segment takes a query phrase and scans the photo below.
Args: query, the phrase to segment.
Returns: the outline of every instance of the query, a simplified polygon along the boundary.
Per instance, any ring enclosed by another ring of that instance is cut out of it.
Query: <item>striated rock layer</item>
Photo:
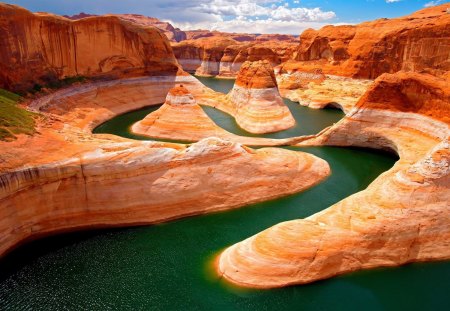
[[[163,105],[157,110],[147,115],[144,119],[133,124],[131,131],[136,134],[157,138],[173,139],[187,141],[196,141],[210,137],[215,137],[238,143],[247,145],[266,146],[280,145],[289,143],[291,139],[269,139],[254,137],[247,137],[235,135],[223,129],[214,123],[198,104],[193,95],[182,84],[170,90]]]
[[[365,190],[349,197],[323,211],[305,219],[283,222],[228,248],[220,255],[217,268],[220,274],[231,282],[248,287],[277,287],[311,282],[352,271],[383,266],[395,266],[410,262],[450,258],[450,145],[449,141],[450,91],[448,80],[412,73],[400,73],[393,75],[383,74],[362,98],[351,112],[341,121],[313,139],[304,141],[301,145],[318,145],[359,146],[395,150],[401,157],[393,168],[379,177]]]
[[[306,69],[321,67],[325,73],[351,77],[373,79],[384,73],[392,73],[402,70],[419,72],[425,70],[439,75],[450,70],[450,15],[447,11],[449,4],[443,4],[438,6],[427,8],[407,16],[393,19],[381,19],[352,26],[326,26],[319,30],[308,29],[301,34],[300,43],[295,58]]]
[[[276,80],[273,69],[268,61],[258,61],[256,62],[245,62],[240,69],[237,79],[233,88],[227,96],[234,108],[234,115],[239,126],[252,133],[261,133],[274,132],[287,129],[295,125],[295,121],[288,108],[284,103],[279,93]]]
[[[201,37],[194,40],[188,40],[178,43],[172,45],[176,57],[183,69],[192,73],[203,76],[216,76],[228,78],[235,77],[238,73],[240,68],[245,61],[251,61],[266,60],[270,62],[273,67],[291,58],[298,44],[297,42],[284,41],[282,36],[279,42],[274,36],[271,40],[243,40],[226,34],[216,35]]]
[[[319,69],[306,71],[297,63],[287,62],[275,68],[277,81],[281,95],[304,106],[314,109],[320,109],[328,107],[338,108],[347,113],[353,108],[361,97],[367,90],[373,82],[373,80],[356,79],[330,75],[326,75]]]
[[[65,77],[78,76],[113,78],[121,77],[127,75],[173,75],[180,69],[167,39],[157,28],[139,25],[114,16],[107,16],[91,17],[73,21],[59,16],[41,13],[34,14],[17,6],[0,3],[0,35],[2,42],[0,46],[0,88],[5,88],[11,90],[28,90],[36,84],[46,84]]]
[[[134,141],[110,135],[91,135],[91,128],[120,113],[157,103],[177,84],[187,85],[194,94],[201,93],[204,87],[194,78],[189,76],[160,76],[98,82],[64,89],[29,103],[30,108],[41,113],[43,117],[38,125],[38,134],[31,136],[20,135],[16,141],[0,143],[0,256],[23,241],[51,233],[82,228],[133,225],[158,222],[184,216],[226,209],[266,200],[303,190],[319,182],[329,174],[329,168],[326,162],[312,155],[280,149],[268,148],[253,150],[238,144],[215,138],[209,138],[189,146],[146,141]]]

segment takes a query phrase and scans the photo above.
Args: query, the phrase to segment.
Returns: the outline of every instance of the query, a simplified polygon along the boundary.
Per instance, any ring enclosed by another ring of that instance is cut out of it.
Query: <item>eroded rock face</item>
[[[17,6],[5,4],[0,4],[0,35],[2,42],[0,46],[0,87],[12,90],[28,90],[36,84],[43,85],[65,77],[78,76],[114,78],[132,75],[174,75],[179,71],[179,67],[166,38],[158,29],[129,22],[114,16],[107,16],[91,17],[73,21],[59,16],[41,13],[34,14]]]
[[[243,286],[256,287],[277,287],[311,282],[356,270],[384,266],[393,266],[416,261],[424,261],[450,258],[450,204],[450,181],[449,114],[450,91],[448,80],[414,73],[398,73],[394,75],[383,74],[361,99],[353,110],[341,121],[312,140],[305,141],[300,145],[316,145],[359,146],[395,150],[401,157],[393,168],[379,177],[365,190],[349,197],[323,211],[304,219],[281,223],[226,249],[220,256],[217,267],[220,274],[230,281]]]
[[[308,69],[319,67],[323,69],[325,73],[361,78],[373,79],[384,73],[392,73],[402,70],[419,72],[425,70],[439,75],[450,70],[450,15],[446,12],[448,4],[437,6],[425,9],[408,16],[394,19],[381,19],[352,26],[327,26],[317,31],[310,29],[302,33],[297,53],[295,59]]]
[[[158,18],[150,17],[138,14],[108,14],[108,16],[116,16],[125,20],[145,26],[153,26],[163,31],[166,36],[170,41],[177,42],[181,41],[186,40],[186,33],[178,28],[173,27],[170,23],[161,21]],[[69,16],[63,16],[72,20],[76,20],[88,17],[97,16],[99,15],[87,14],[83,12],[75,15]]]
[[[261,133],[274,132],[290,128],[295,125],[295,121],[288,108],[284,103],[279,93],[275,76],[273,69],[268,61],[259,61],[255,62],[245,62],[240,69],[237,79],[233,88],[227,96],[234,108],[234,115],[239,126],[248,131],[254,133]]]
[[[251,61],[266,60],[270,62],[273,67],[291,58],[297,46],[297,41],[284,41],[281,36],[281,41],[276,41],[277,36],[267,38],[275,38],[271,40],[265,40],[265,37],[258,39],[247,41],[239,41],[239,38],[225,34],[202,37],[194,40],[189,40],[176,44],[172,45],[176,57],[182,66],[184,70],[199,75],[208,76],[231,77],[235,77],[239,71],[240,68],[245,61]]]
[[[191,90],[194,95],[204,93],[204,86],[191,76],[162,76],[103,81],[70,87],[30,102],[29,107],[45,116],[38,125],[38,134],[32,136],[20,135],[16,141],[0,143],[0,256],[19,243],[31,238],[57,232],[85,228],[132,225],[159,222],[185,216],[233,208],[293,193],[310,187],[324,179],[330,172],[326,162],[311,155],[282,149],[268,148],[253,150],[242,145],[217,138],[208,138],[189,146],[179,144],[130,140],[112,135],[91,135],[92,128],[118,114],[145,106],[160,103],[169,91],[167,106],[176,107],[194,106],[192,97],[185,88]],[[182,83],[186,88],[173,87]]]
[[[231,133],[221,128],[212,120],[209,117],[199,105],[193,95],[182,84],[170,90],[169,91],[164,104],[157,110],[147,115],[144,119],[137,122],[133,125],[131,129],[133,133],[150,137],[186,141],[196,141],[211,137],[215,137],[233,142],[240,143],[247,145],[266,146],[271,146],[287,144],[290,139],[268,139],[264,138],[239,136]],[[207,104],[211,105],[217,97],[213,95]],[[202,97],[199,102],[203,102]]]

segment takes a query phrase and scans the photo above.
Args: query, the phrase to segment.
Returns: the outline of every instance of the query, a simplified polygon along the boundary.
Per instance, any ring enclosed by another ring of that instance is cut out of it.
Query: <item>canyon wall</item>
[[[342,75],[352,77],[373,79],[384,73],[392,73],[402,70],[421,72],[425,71],[439,75],[450,70],[450,14],[446,11],[450,4],[443,5],[427,8],[404,17],[392,19],[381,19],[352,26],[326,26],[319,30],[310,29],[303,32],[300,38],[300,42],[295,59],[300,68],[321,68],[326,73]]]
[[[374,79],[383,73],[392,73],[402,70],[419,72],[426,71],[439,76],[450,70],[450,15],[447,11],[448,3],[443,5],[427,8],[407,16],[393,19],[381,19],[356,25],[326,26],[318,30],[308,29],[301,34],[299,45],[294,38],[289,39],[282,36],[268,36],[266,41],[264,36],[247,37],[242,34],[231,34],[203,31],[193,32],[187,36],[188,40],[173,46],[176,57],[185,70],[202,75],[217,75],[225,77],[235,77],[243,61],[269,60],[273,66],[289,61],[291,68],[295,66],[299,69],[308,72],[320,69],[326,74],[368,79]],[[204,45],[210,46],[205,49]]]
[[[73,21],[59,16],[41,13],[34,14],[17,6],[5,4],[0,4],[0,80],[0,87],[16,91],[28,90],[36,84],[44,85],[62,78],[78,76],[114,78],[129,75],[174,75],[180,70],[167,38],[156,28],[140,25],[112,16],[91,17]]]
[[[386,266],[394,266],[417,261],[441,260],[450,258],[450,169],[450,124],[449,113],[450,91],[448,80],[425,74],[399,72],[393,75],[387,74],[382,75],[343,120],[312,139],[305,140],[299,145],[363,146],[397,151],[400,158],[393,168],[379,176],[367,189],[353,195],[318,213],[304,219],[283,222],[226,249],[217,260],[217,269],[227,280],[243,286],[256,287],[276,287],[307,283],[357,270]]]
[[[143,15],[137,14],[109,14],[106,16],[115,16],[125,20],[145,26],[153,26],[163,31],[163,32],[170,41],[177,42],[182,41],[187,39],[186,33],[178,28],[175,28],[171,23],[165,22],[153,17],[148,17]],[[69,16],[65,15],[63,16],[72,20],[77,20],[88,17],[99,16],[92,14],[87,14],[82,12],[75,15]]]
[[[240,41],[232,36],[224,35],[220,36],[203,37],[193,40],[188,40],[178,43],[172,44],[175,55],[183,69],[187,71],[198,75],[226,77],[235,77],[239,71],[240,67],[246,61],[268,60],[273,67],[290,59],[295,51],[297,44],[295,41],[284,41],[282,36],[280,41],[272,39],[278,37],[269,37],[271,40],[265,40],[264,37],[260,40],[256,39],[251,41]]]

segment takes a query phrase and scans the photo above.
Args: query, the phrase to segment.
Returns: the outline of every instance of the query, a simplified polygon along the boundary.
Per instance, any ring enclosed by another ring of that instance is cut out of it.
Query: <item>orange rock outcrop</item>
[[[224,35],[214,35],[193,40],[188,40],[178,43],[172,44],[175,55],[184,70],[198,75],[226,77],[235,77],[243,63],[247,61],[267,60],[274,66],[291,59],[298,43],[295,41],[289,41],[265,40],[263,37],[261,40],[239,41],[235,37],[223,34]]]
[[[170,23],[161,21],[158,18],[150,17],[138,14],[109,14],[106,16],[115,16],[125,20],[145,26],[153,26],[163,31],[163,32],[170,41],[177,42],[181,41],[186,40],[186,33],[178,28],[173,27]],[[75,15],[69,16],[65,15],[64,17],[74,20],[76,20],[88,17],[98,16],[99,15],[87,14],[82,12]]]
[[[182,84],[170,90],[163,105],[157,110],[147,115],[144,119],[137,122],[132,126],[131,131],[136,134],[142,135],[155,138],[172,139],[186,141],[196,141],[210,137],[215,137],[229,141],[243,144],[251,146],[273,146],[291,143],[289,139],[271,139],[252,137],[239,136],[226,131],[214,123],[199,105],[193,95]]]
[[[394,75],[383,74],[345,118],[315,138],[304,141],[300,145],[319,145],[358,146],[393,150],[399,154],[400,159],[389,171],[381,175],[365,190],[349,197],[323,211],[304,219],[281,223],[228,248],[220,255],[217,268],[220,274],[233,283],[251,287],[277,287],[311,282],[352,271],[383,266],[395,266],[410,262],[444,259],[450,258],[450,148],[449,137],[450,88],[447,80],[423,74],[401,72]]]
[[[140,25],[112,16],[90,17],[75,21],[51,14],[39,13],[34,14],[17,6],[6,4],[0,4],[0,29],[2,41],[0,48],[0,87],[12,90],[28,90],[36,84],[44,85],[64,77],[79,76],[113,78],[134,75],[174,75],[179,69],[178,63],[173,55],[169,42],[158,28]]]
[[[309,29],[302,33],[295,60],[299,61],[303,68],[322,68],[325,73],[334,74],[352,77],[373,79],[384,73],[392,73],[403,70],[420,72],[424,70],[438,75],[450,70],[450,15],[447,11],[449,4],[443,4],[438,6],[430,7],[404,17],[392,19],[381,19],[352,26],[326,26],[319,30]]]
[[[227,96],[232,106],[233,113],[239,126],[248,131],[254,133],[263,133],[281,131],[289,128],[295,125],[295,120],[287,107],[284,103],[279,93],[275,76],[272,66],[268,61],[258,61],[256,62],[245,62],[241,67],[233,88]]]

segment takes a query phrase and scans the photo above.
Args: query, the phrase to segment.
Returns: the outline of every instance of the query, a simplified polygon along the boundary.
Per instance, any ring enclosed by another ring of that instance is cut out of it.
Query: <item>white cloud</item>
[[[206,3],[202,3],[196,10],[199,12],[219,15],[223,17],[229,17],[233,18],[239,16],[256,17],[281,21],[322,21],[331,19],[336,17],[335,13],[331,11],[323,11],[319,8],[290,8],[287,2],[280,5],[273,3],[274,1],[242,0],[213,0]]]
[[[443,0],[438,0],[436,1],[431,1],[425,4],[424,3],[424,7],[430,7],[435,6],[443,2]]]
[[[331,11],[323,11],[319,8],[309,8],[299,5],[301,1],[295,0],[290,7],[287,0],[191,0],[187,1],[179,0],[132,0],[122,1],[100,0],[74,0],[6,0],[12,3],[16,3],[34,11],[47,11],[59,14],[76,14],[82,11],[93,14],[119,13],[136,13],[154,17],[171,22],[182,30],[186,24],[190,29],[197,28],[225,30],[247,32],[274,32],[298,34],[310,24],[318,25],[325,21],[330,24],[337,15]]]
[[[294,21],[292,20],[288,21],[268,19],[260,20],[251,20],[244,17],[241,17],[231,20],[212,23],[184,23],[170,22],[178,27],[185,30],[205,29],[216,30],[226,32],[249,33],[281,34],[287,34],[298,35],[308,28],[318,29],[322,27],[331,24],[326,22],[303,21]],[[344,23],[336,23],[332,25],[341,25]]]
[[[386,3],[393,3],[401,1],[402,0],[386,0]]]

